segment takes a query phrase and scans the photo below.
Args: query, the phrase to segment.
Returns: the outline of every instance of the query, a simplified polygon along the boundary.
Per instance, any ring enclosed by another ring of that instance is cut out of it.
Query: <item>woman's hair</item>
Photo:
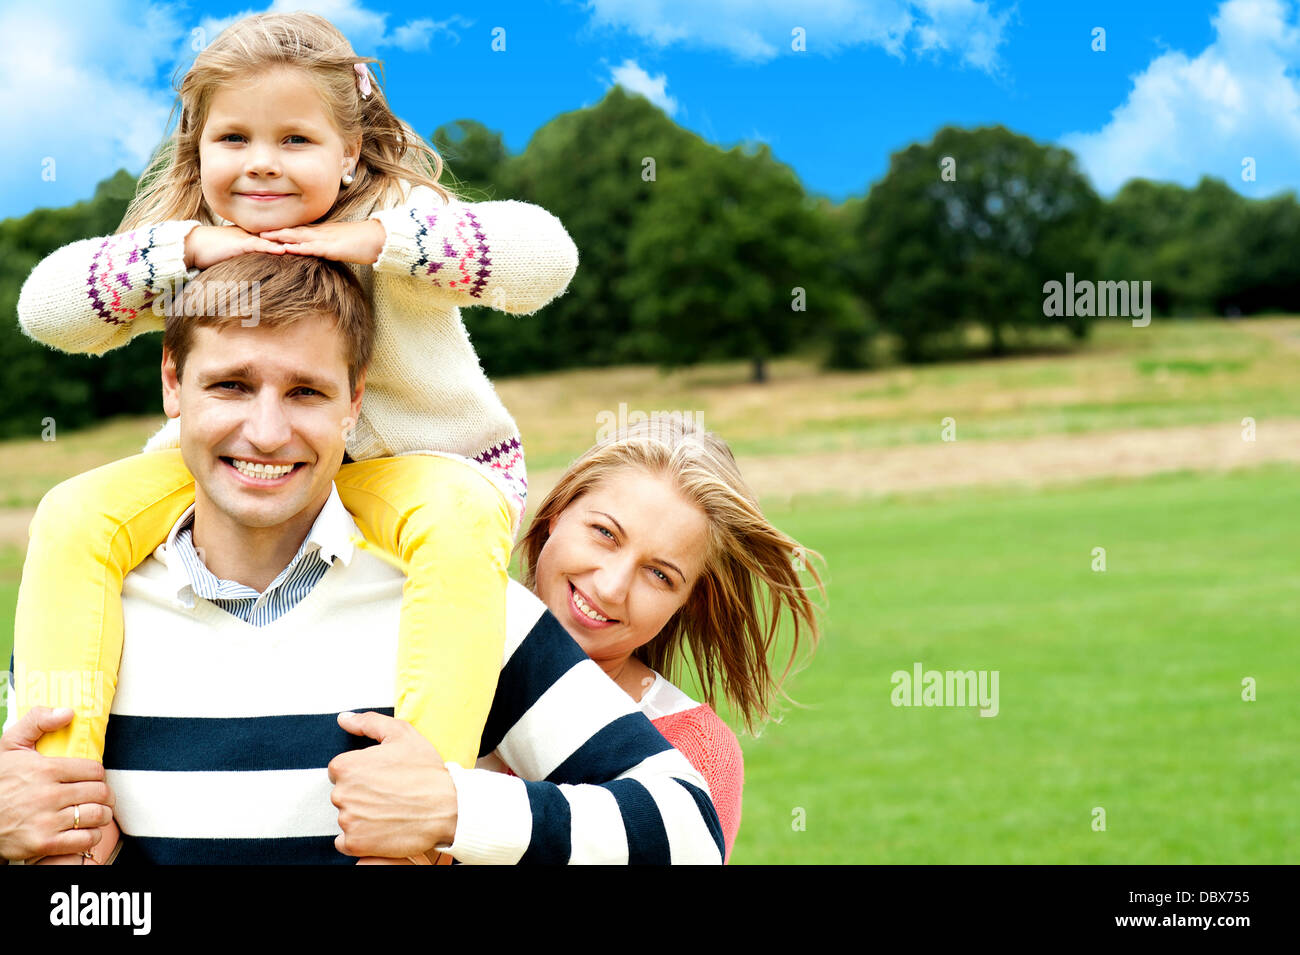
[[[705,514],[708,525],[708,545],[703,569],[685,603],[654,638],[633,652],[635,657],[675,682],[687,650],[697,669],[707,703],[716,707],[716,684],[750,732],[768,718],[797,657],[801,642],[815,649],[820,631],[815,608],[800,580],[799,569],[807,569],[824,598],[825,588],[810,558],[820,558],[771,525],[741,477],[728,445],[681,415],[669,415],[629,428],[589,449],[568,470],[542,502],[521,542],[525,585],[535,590],[538,559],[549,537],[549,523],[589,490],[631,468],[670,479],[683,496]],[[793,633],[790,655],[779,677],[769,666],[783,611],[789,611]]]
[[[200,181],[199,144],[214,92],[247,81],[264,71],[289,67],[302,70],[319,92],[325,108],[346,143],[360,136],[361,152],[352,183],[342,188],[336,201],[323,220],[343,220],[368,214],[378,204],[400,201],[400,181],[430,187],[447,202],[452,195],[438,183],[443,163],[436,151],[391,111],[378,81],[372,75],[370,96],[361,98],[355,63],[378,63],[374,58],[357,56],[346,38],[323,17],[306,13],[251,15],[232,24],[198,55],[181,82],[172,114],[181,113],[174,133],[160,145],[141,178],[118,233],[161,221],[194,219],[216,225],[204,202]]]

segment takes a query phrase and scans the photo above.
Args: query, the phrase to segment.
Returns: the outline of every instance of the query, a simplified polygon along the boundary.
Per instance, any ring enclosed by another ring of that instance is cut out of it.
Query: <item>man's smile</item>
[[[286,484],[305,466],[304,462],[297,462],[278,464],[271,462],[255,462],[240,458],[223,457],[220,460],[243,481],[253,486],[272,487]]]

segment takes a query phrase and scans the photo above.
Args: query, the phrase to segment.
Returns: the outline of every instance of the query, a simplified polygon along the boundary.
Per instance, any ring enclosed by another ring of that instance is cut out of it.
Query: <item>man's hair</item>
[[[358,379],[371,360],[375,331],[372,308],[357,278],[346,264],[311,256],[289,254],[248,253],[216,263],[188,282],[172,301],[164,322],[164,348],[171,352],[179,381],[193,341],[194,328],[199,321],[218,329],[240,324],[274,328],[285,327],[305,317],[323,316],[334,321],[347,360],[350,391],[355,391]]]

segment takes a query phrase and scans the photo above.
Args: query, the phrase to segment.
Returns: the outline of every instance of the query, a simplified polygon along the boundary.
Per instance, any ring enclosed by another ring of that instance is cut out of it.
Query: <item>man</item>
[[[442,764],[434,749],[407,724],[391,719],[402,575],[351,542],[360,535],[333,488],[348,428],[359,414],[374,325],[359,283],[344,265],[308,257],[247,255],[215,265],[190,284],[164,335],[163,400],[168,416],[180,418],[182,454],[196,482],[196,504],[175,526],[166,544],[127,577],[123,592],[125,643],[104,761],[124,839],[122,862],[347,862],[349,855],[415,856],[442,847],[464,862],[721,861],[721,831],[702,779],[583,653],[537,598],[513,581],[508,594],[506,656],[482,751],[501,750],[520,778]],[[206,283],[258,282],[259,321],[247,327],[238,315],[183,318],[194,302],[214,302]],[[0,792],[13,791],[14,766],[29,774],[37,757],[25,745],[40,718],[48,729],[59,718],[45,714],[0,745]],[[11,857],[15,840],[5,841],[6,821],[0,809],[0,852]],[[59,765],[58,779],[42,779],[43,786],[64,785],[71,768]],[[113,803],[88,790],[96,815]]]

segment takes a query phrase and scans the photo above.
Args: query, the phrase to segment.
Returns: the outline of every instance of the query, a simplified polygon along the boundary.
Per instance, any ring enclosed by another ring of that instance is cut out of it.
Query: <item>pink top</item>
[[[743,754],[737,738],[724,721],[708,706],[694,701],[656,672],[656,681],[640,700],[640,707],[659,731],[704,777],[708,784],[721,825],[725,843],[725,860],[729,860],[741,819],[743,779]]]

